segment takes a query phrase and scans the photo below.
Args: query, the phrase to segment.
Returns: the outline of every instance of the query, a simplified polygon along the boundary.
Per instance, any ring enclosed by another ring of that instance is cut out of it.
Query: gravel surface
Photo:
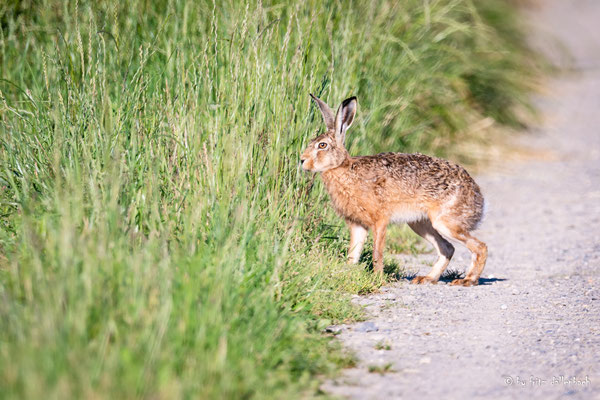
[[[545,0],[541,8],[528,11],[537,33],[532,41],[560,64],[569,68],[570,72],[548,83],[551,94],[537,101],[544,116],[542,127],[519,139],[520,144],[547,156],[516,162],[508,162],[496,171],[476,178],[490,204],[490,211],[477,235],[489,245],[489,259],[478,287],[455,287],[442,282],[437,285],[412,285],[404,281],[385,288],[378,294],[355,299],[365,307],[370,317],[367,322],[331,327],[344,345],[355,353],[358,359],[357,368],[347,369],[338,379],[323,384],[322,389],[331,394],[355,399],[417,398],[421,399],[514,398],[550,399],[563,398],[600,399],[600,22],[600,0]],[[416,272],[426,273],[436,256],[431,254],[404,259]],[[465,269],[469,263],[469,253],[459,246],[449,268]],[[563,43],[573,57],[567,58],[549,34]]]

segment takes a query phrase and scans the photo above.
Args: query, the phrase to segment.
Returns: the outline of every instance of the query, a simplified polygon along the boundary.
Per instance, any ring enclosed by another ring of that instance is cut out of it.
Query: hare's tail
[[[489,210],[489,204],[488,202],[484,197],[483,202],[481,216],[477,222],[473,226],[472,230],[476,230],[479,229],[479,228],[486,218]]]

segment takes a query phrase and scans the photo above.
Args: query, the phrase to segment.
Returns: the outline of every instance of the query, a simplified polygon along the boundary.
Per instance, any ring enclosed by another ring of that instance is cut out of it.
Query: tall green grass
[[[315,395],[319,378],[350,362],[335,343],[319,333],[329,323],[357,318],[361,312],[349,303],[350,294],[371,292],[381,284],[363,265],[345,266],[346,233],[342,222],[332,213],[321,184],[298,168],[299,153],[310,138],[322,128],[320,116],[308,99],[311,91],[335,106],[346,96],[358,95],[361,108],[348,140],[352,154],[380,151],[424,151],[443,155],[468,138],[470,125],[488,116],[509,124],[518,123],[513,109],[525,103],[529,70],[526,49],[512,30],[515,11],[493,0],[317,1],[296,2],[114,1],[9,0],[0,6],[0,398],[291,398]]]

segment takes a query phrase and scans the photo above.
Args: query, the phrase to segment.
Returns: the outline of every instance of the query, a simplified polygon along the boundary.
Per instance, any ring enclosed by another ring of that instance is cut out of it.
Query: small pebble
[[[341,327],[337,326],[329,326],[325,328],[325,332],[336,334],[337,334],[341,333],[342,329]]]
[[[363,323],[356,328],[355,327],[355,331],[360,332],[370,332],[377,331],[380,329],[372,322],[368,321]]]

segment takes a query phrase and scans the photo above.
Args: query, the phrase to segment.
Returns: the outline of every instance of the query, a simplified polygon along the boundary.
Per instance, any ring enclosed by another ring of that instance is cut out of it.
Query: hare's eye
[[[327,143],[323,142],[321,142],[318,144],[318,148],[321,149],[325,149],[327,147]]]

